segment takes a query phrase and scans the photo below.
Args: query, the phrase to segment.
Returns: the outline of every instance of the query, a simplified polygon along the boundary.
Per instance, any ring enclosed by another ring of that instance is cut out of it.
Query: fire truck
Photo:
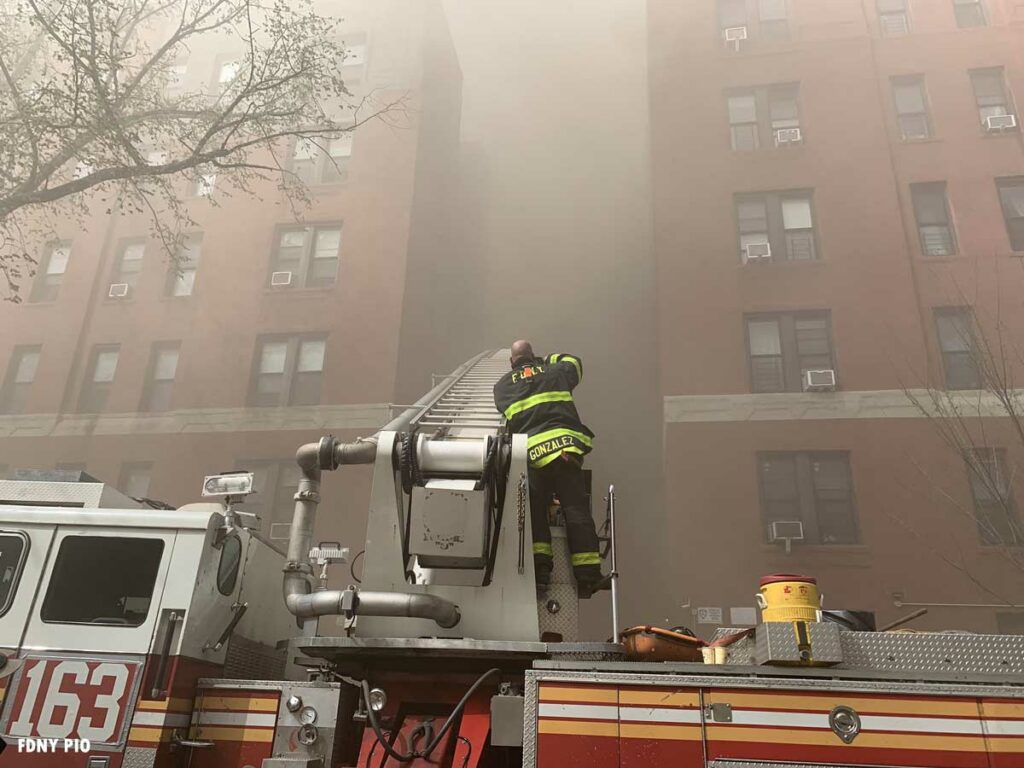
[[[539,594],[534,583],[525,435],[509,434],[491,399],[492,386],[507,368],[507,349],[471,358],[373,436],[347,443],[328,436],[297,449],[300,472],[287,550],[264,538],[257,517],[244,511],[253,476],[237,472],[204,478],[202,502],[171,510],[132,499],[91,478],[30,475],[0,483],[0,735],[5,743],[0,768],[416,768],[535,768],[791,768],[832,767],[1024,768],[1024,637],[973,634],[854,631],[823,619],[819,610],[797,619],[770,617],[746,631],[723,628],[711,643],[683,637],[681,661],[645,655],[636,637],[658,637],[659,630],[618,626],[613,487],[607,496],[612,642],[580,642],[577,601],[563,529],[552,529],[556,566],[549,589]],[[354,560],[340,542],[313,542],[322,474],[354,463],[374,466],[360,581],[332,589],[331,569]]]

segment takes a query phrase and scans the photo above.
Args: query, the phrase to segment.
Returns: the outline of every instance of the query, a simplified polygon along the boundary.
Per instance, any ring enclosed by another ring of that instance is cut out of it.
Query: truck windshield
[[[134,627],[144,623],[148,613],[164,545],[161,539],[87,536],[68,536],[61,542],[41,612],[43,622],[54,623],[96,624]]]
[[[0,616],[4,615],[9,609],[14,597],[15,591],[27,546],[26,538],[21,533],[0,533]]]

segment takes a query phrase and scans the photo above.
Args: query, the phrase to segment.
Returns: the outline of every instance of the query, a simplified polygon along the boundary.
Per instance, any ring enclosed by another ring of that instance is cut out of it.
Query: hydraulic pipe
[[[431,619],[444,629],[454,628],[462,618],[457,604],[433,595],[362,591],[348,589],[313,592],[309,594],[292,596],[288,602],[291,612],[303,620],[325,615],[400,617]]]
[[[451,387],[451,381],[461,376],[484,356],[486,352],[471,359],[369,438],[360,438],[351,443],[342,443],[329,436],[315,443],[303,444],[297,451],[296,458],[301,474],[296,494],[283,580],[284,599],[289,610],[301,620],[304,634],[312,634],[316,629],[315,617],[322,615],[335,615],[345,593],[335,590],[312,593],[312,569],[307,559],[311,547],[319,499],[321,470],[333,470],[344,464],[370,464],[375,462],[380,433],[404,431]],[[448,605],[441,613],[444,622],[452,619],[451,608],[455,613],[454,627],[458,620],[458,607],[441,600]],[[415,611],[440,610],[435,607],[427,609],[423,600],[416,602]],[[430,596],[394,593],[395,598],[425,598]],[[366,615],[420,615],[416,614],[368,613],[365,609]],[[392,593],[366,593],[378,596]],[[435,618],[428,614],[422,618]]]

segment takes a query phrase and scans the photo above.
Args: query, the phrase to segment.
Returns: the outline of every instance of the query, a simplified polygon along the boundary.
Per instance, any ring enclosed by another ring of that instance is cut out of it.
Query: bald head
[[[535,356],[530,342],[525,340],[517,340],[512,344],[510,360],[513,367],[517,366],[522,362],[532,360]]]

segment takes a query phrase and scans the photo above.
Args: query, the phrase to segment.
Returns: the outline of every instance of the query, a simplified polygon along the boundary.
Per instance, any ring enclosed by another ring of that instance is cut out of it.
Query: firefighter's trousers
[[[599,544],[594,522],[588,507],[583,469],[575,458],[561,457],[540,468],[529,468],[531,520],[535,569],[539,584],[547,584],[553,566],[551,536],[548,520],[548,512],[553,494],[557,496],[563,511],[574,574],[577,582],[592,584],[601,578]]]

